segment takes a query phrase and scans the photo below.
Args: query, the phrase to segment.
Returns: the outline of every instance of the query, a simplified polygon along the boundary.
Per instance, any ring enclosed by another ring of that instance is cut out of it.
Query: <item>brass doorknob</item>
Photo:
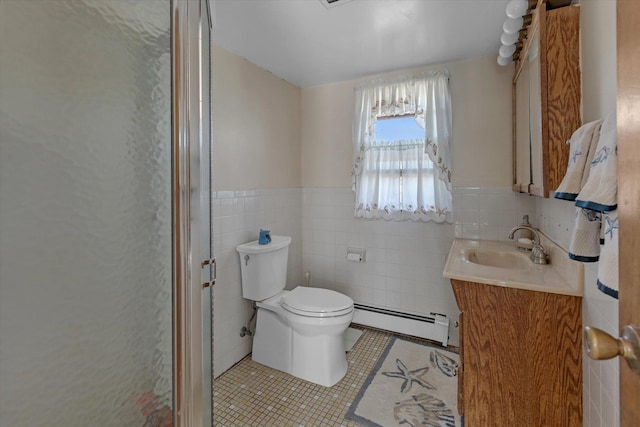
[[[615,338],[603,331],[595,327],[587,326],[584,329],[584,339],[587,355],[594,360],[603,360],[612,358],[618,356],[622,356],[626,360],[630,367],[635,373],[640,374],[640,328],[630,325],[624,327],[621,338]]]

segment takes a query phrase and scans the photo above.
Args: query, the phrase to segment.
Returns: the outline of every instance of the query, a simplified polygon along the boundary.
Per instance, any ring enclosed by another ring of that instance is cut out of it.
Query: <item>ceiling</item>
[[[420,66],[455,61],[498,53],[507,0],[341,0],[329,7],[324,6],[326,0],[211,0],[214,17],[213,39],[216,44],[300,87],[307,87],[353,79],[374,74]]]

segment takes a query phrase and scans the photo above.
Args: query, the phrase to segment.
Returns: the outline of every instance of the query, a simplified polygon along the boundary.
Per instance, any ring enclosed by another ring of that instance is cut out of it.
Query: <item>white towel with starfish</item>
[[[569,250],[569,257],[574,260],[584,262],[598,262],[601,249],[599,244],[600,240],[601,214],[597,212],[586,209],[576,208],[575,219],[575,223],[572,234]]]
[[[561,183],[555,191],[554,197],[559,199],[570,200],[575,200],[583,186],[586,182],[589,174],[590,163],[595,153],[600,134],[600,130],[603,120],[597,120],[585,124],[576,130],[567,142],[570,146],[570,154],[566,173]]]
[[[618,295],[619,283],[618,278],[619,270],[618,263],[619,259],[618,240],[618,217],[617,210],[602,214],[602,227],[604,238],[604,243],[601,249],[598,267],[598,272],[597,285],[599,290],[617,299]]]
[[[590,167],[588,178],[584,186],[576,198],[576,206],[600,212],[609,212],[617,209],[617,170],[616,166],[617,156],[616,122],[615,115],[611,115],[606,118],[602,125],[598,142]]]

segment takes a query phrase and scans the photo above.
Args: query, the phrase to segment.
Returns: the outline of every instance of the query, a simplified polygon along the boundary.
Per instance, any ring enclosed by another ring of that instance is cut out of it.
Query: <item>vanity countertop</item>
[[[465,281],[542,292],[578,296],[583,296],[584,271],[582,263],[569,259],[566,251],[545,236],[541,234],[542,243],[549,254],[550,263],[546,265],[537,265],[532,262],[525,268],[516,269],[496,267],[470,262],[465,254],[474,250],[504,252],[518,252],[514,241],[500,241],[455,239],[449,252],[443,273],[443,277]]]

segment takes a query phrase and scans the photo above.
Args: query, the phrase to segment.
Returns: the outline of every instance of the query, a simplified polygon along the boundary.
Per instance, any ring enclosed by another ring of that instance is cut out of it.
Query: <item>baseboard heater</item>
[[[449,318],[445,315],[433,313],[429,316],[402,312],[379,307],[372,306],[354,303],[355,311],[353,322],[367,326],[399,333],[423,338],[442,343],[443,347],[448,345]]]

